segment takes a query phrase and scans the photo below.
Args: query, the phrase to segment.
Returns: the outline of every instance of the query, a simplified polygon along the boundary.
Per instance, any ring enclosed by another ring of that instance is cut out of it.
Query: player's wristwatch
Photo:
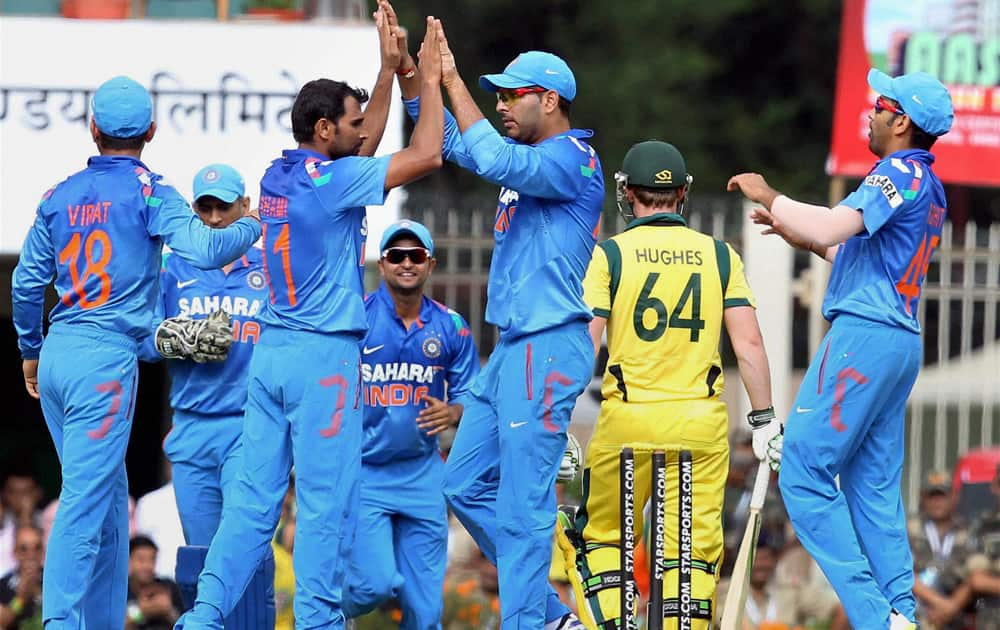
[[[747,415],[747,419],[752,429],[757,429],[767,425],[776,417],[773,406],[767,408],[758,410],[753,410]]]

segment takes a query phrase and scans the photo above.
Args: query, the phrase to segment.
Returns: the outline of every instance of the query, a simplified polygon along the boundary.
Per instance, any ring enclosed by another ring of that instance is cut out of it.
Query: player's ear
[[[428,275],[430,275],[436,267],[437,262],[436,258],[432,257],[431,256],[428,260]]]
[[[93,141],[100,146],[100,133],[93,118],[91,118],[90,123],[90,130]]]
[[[336,125],[331,121],[325,117],[321,117],[314,126],[314,140],[327,141],[336,136]]]
[[[150,126],[145,135],[144,141],[147,143],[151,142],[154,136],[157,129],[155,121],[152,121]]]

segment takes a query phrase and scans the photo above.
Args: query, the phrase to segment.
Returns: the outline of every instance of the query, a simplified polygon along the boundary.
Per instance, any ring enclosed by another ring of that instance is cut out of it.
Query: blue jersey
[[[365,401],[363,461],[367,464],[379,464],[431,454],[437,450],[437,437],[426,435],[416,424],[417,415],[426,406],[422,399],[425,394],[444,401],[446,387],[448,404],[461,403],[479,370],[478,355],[468,325],[460,315],[443,305],[424,296],[418,320],[407,330],[396,313],[393,300],[384,284],[377,291],[366,298],[364,303],[369,327],[369,331],[362,347],[362,375]]]
[[[453,116],[446,111],[443,157],[501,186],[494,227],[495,244],[489,275],[486,320],[500,328],[502,337],[514,337],[551,328],[575,320],[589,321],[593,315],[582,299],[582,281],[596,241],[604,193],[603,175],[597,153],[584,140],[592,135],[591,131],[574,129],[531,146],[503,137],[485,120],[479,121],[460,134]],[[419,111],[419,98],[405,101],[409,115],[415,117]]]
[[[344,157],[332,161],[312,150],[284,150],[282,157],[273,161],[262,178],[259,209],[264,228],[264,270],[269,290],[269,303],[260,319],[267,324],[291,329],[330,333],[345,332],[362,336],[366,328],[363,300],[363,280],[367,231],[366,206],[383,204],[386,196],[385,179],[390,158]]]
[[[212,415],[242,414],[246,402],[249,362],[261,331],[259,316],[267,302],[267,289],[262,269],[262,254],[258,248],[253,247],[234,263],[228,274],[220,270],[199,270],[176,256],[165,255],[160,281],[160,291],[164,316],[202,319],[220,308],[231,315],[234,341],[224,362],[198,363],[191,360],[171,360],[167,362],[171,378],[170,402],[173,409]]]
[[[823,307],[824,316],[831,321],[839,314],[843,313],[920,333],[917,311],[922,284],[932,253],[939,243],[946,212],[946,200],[941,182],[930,169],[935,157],[925,150],[910,149],[894,153],[877,162],[860,186],[839,204],[860,210],[864,220],[864,230],[841,245],[835,259]]]
[[[52,325],[67,324],[126,334],[140,342],[150,333],[158,296],[158,274],[164,241],[179,256],[202,268],[217,268],[237,258],[261,236],[260,223],[245,217],[223,230],[208,228],[194,213],[186,201],[139,160],[128,156],[98,156],[90,158],[86,167],[44,194],[13,275],[13,316],[23,359],[37,359],[42,343],[42,313],[45,289],[53,280],[59,299],[49,316]]]

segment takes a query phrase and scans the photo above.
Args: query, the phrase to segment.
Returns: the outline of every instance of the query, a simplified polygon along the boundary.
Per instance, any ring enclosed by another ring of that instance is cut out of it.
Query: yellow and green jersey
[[[606,318],[609,357],[602,388],[603,398],[629,402],[655,402],[714,398],[723,392],[724,380],[718,350],[725,308],[755,305],[739,255],[726,243],[688,228],[680,214],[661,213],[631,221],[625,231],[597,245],[583,283],[585,300],[596,316]]]

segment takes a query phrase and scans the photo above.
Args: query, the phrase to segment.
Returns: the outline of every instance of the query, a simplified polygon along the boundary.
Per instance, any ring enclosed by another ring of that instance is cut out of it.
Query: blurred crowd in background
[[[924,475],[919,504],[909,520],[909,532],[917,582],[914,588],[922,628],[926,630],[1000,630],[1000,466],[986,493],[960,511],[950,472],[931,470]],[[797,540],[785,513],[775,476],[766,501],[744,617],[744,630],[848,630],[848,623],[835,594],[817,566]],[[13,463],[4,470],[0,479],[0,626],[9,630],[41,629],[41,583],[45,544],[59,500],[46,501],[32,467]],[[173,577],[177,548],[184,543],[171,482],[131,502],[128,613],[128,630],[170,629],[185,606]],[[447,630],[476,630],[499,627],[497,572],[456,519],[450,519],[443,627]],[[725,501],[725,560],[721,574],[728,577],[743,533],[757,463],[749,439],[735,437]],[[292,630],[294,589],[292,555],[296,515],[293,474],[273,544],[276,565],[275,584],[277,630]],[[395,629],[402,615],[393,601],[356,622],[358,630]],[[554,544],[550,579],[568,606],[577,607]],[[641,594],[638,610],[643,610],[648,589],[648,557],[642,540],[636,548],[637,581]],[[575,483],[558,486],[560,503],[578,503],[580,496],[579,477]],[[717,609],[724,600],[728,581],[724,576],[718,590]],[[355,544],[365,545],[362,532]]]

